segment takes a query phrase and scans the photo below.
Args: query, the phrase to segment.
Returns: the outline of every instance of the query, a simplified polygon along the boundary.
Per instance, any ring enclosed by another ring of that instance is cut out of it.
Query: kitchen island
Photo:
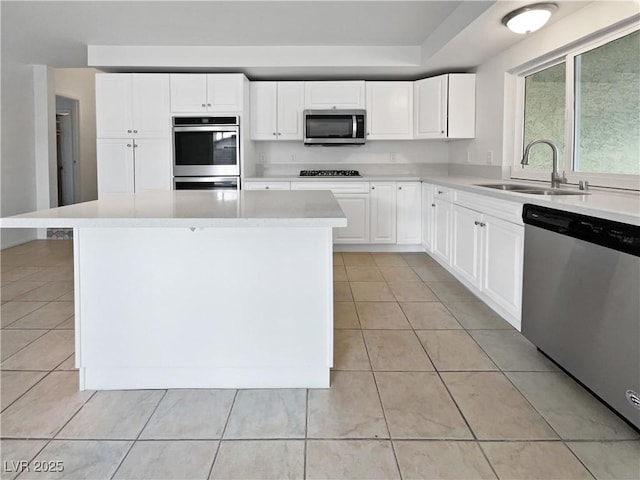
[[[1,228],[73,227],[74,231],[74,275],[76,344],[75,361],[80,373],[80,389],[215,388],[328,388],[333,356],[332,228],[346,226],[346,218],[330,191],[297,191],[275,192],[247,191],[170,191],[118,195],[100,200],[0,219]]]

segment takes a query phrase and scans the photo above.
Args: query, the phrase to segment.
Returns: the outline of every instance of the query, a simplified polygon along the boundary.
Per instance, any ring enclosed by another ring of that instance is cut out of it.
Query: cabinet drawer
[[[369,193],[369,182],[351,182],[311,181],[309,182],[291,182],[291,190],[329,190],[336,194],[347,193]]]
[[[290,190],[290,182],[244,182],[244,190]]]
[[[497,199],[490,197],[456,190],[455,195],[454,203],[471,209],[480,212],[485,213],[504,220],[521,225],[523,224],[522,217],[522,204],[518,202],[512,202],[501,199]]]
[[[437,199],[451,202],[453,198],[453,191],[447,187],[443,187],[438,185],[433,185],[433,195],[434,199]]]

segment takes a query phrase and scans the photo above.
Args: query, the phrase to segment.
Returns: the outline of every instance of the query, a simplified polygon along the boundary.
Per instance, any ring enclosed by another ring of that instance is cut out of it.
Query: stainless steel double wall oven
[[[211,117],[190,117],[173,117],[173,167],[174,189],[179,190],[199,189],[214,190],[238,190],[240,186],[240,124],[238,116]]]

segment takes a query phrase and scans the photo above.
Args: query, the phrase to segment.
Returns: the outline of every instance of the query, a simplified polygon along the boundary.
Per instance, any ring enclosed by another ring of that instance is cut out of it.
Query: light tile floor
[[[1,253],[1,382],[1,478],[157,479],[256,478],[470,479],[479,478],[524,479],[640,478],[640,436],[544,357],[529,342],[477,299],[426,254],[335,253],[335,365],[330,389],[235,390],[77,391],[78,379],[73,360],[73,278],[71,241],[35,241]],[[37,462],[63,462],[63,472],[34,472]],[[18,475],[21,460],[29,462],[30,470]]]

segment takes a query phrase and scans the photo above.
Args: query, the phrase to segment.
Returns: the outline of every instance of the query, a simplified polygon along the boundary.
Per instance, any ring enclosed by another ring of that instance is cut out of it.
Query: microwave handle
[[[355,140],[357,133],[357,120],[356,115],[353,115],[352,118],[352,138],[354,138]]]

